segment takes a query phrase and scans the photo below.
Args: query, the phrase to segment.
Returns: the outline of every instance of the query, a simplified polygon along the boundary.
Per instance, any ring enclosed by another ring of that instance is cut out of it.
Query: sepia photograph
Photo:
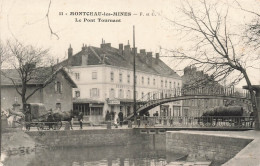
[[[260,0],[254,0],[135,0],[22,0],[0,0],[0,103],[1,111],[0,134],[0,166],[223,166],[260,166]]]

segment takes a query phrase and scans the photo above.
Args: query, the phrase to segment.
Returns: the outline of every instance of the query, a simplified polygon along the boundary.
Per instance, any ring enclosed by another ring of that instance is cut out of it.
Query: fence
[[[254,126],[254,117],[246,116],[211,116],[205,117],[207,116],[201,117],[186,117],[188,116],[183,117],[179,116],[181,117],[141,117],[141,118],[137,120],[137,125],[141,127],[154,127],[158,126],[163,127],[217,127],[236,128],[253,128]]]

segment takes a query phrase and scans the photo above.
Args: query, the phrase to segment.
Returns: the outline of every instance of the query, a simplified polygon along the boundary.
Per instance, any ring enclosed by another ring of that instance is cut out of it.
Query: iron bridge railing
[[[206,127],[227,128],[253,128],[254,126],[254,117],[250,116],[239,116],[241,117],[235,116],[223,116],[193,117],[189,117],[185,116],[185,117],[181,116],[177,117],[143,117],[143,116],[139,119],[141,120],[137,119],[137,123],[136,127],[188,127]]]

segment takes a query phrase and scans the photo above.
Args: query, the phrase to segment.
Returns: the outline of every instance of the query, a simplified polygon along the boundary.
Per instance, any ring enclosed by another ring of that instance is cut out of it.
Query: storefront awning
[[[120,99],[114,98],[116,99],[109,99],[108,102],[109,105],[113,105],[128,104],[133,104],[134,102],[134,100],[132,99]],[[142,101],[137,101],[135,102],[139,103]]]
[[[74,98],[73,101],[73,103],[77,104],[76,103],[92,104],[96,104],[101,105],[99,104],[103,105],[105,103],[101,101],[100,101],[87,98]]]

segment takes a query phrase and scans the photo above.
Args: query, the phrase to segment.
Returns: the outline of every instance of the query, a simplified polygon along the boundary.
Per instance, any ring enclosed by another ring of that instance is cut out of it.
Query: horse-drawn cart
[[[47,110],[46,110],[45,106],[41,103],[31,103],[25,105],[25,125],[27,130],[30,130],[30,127],[37,127],[38,130],[50,129],[51,128],[55,130],[59,130],[61,128],[62,124],[61,120],[59,118],[58,120],[54,118],[52,112]]]
[[[250,116],[246,116],[242,106],[234,106],[224,107],[220,106],[213,109],[214,110],[204,112],[202,116],[197,118],[198,119],[198,123],[200,126],[211,127],[216,127],[214,126],[223,127],[239,127],[237,128],[243,127],[247,127],[252,128],[254,120],[254,118]]]

